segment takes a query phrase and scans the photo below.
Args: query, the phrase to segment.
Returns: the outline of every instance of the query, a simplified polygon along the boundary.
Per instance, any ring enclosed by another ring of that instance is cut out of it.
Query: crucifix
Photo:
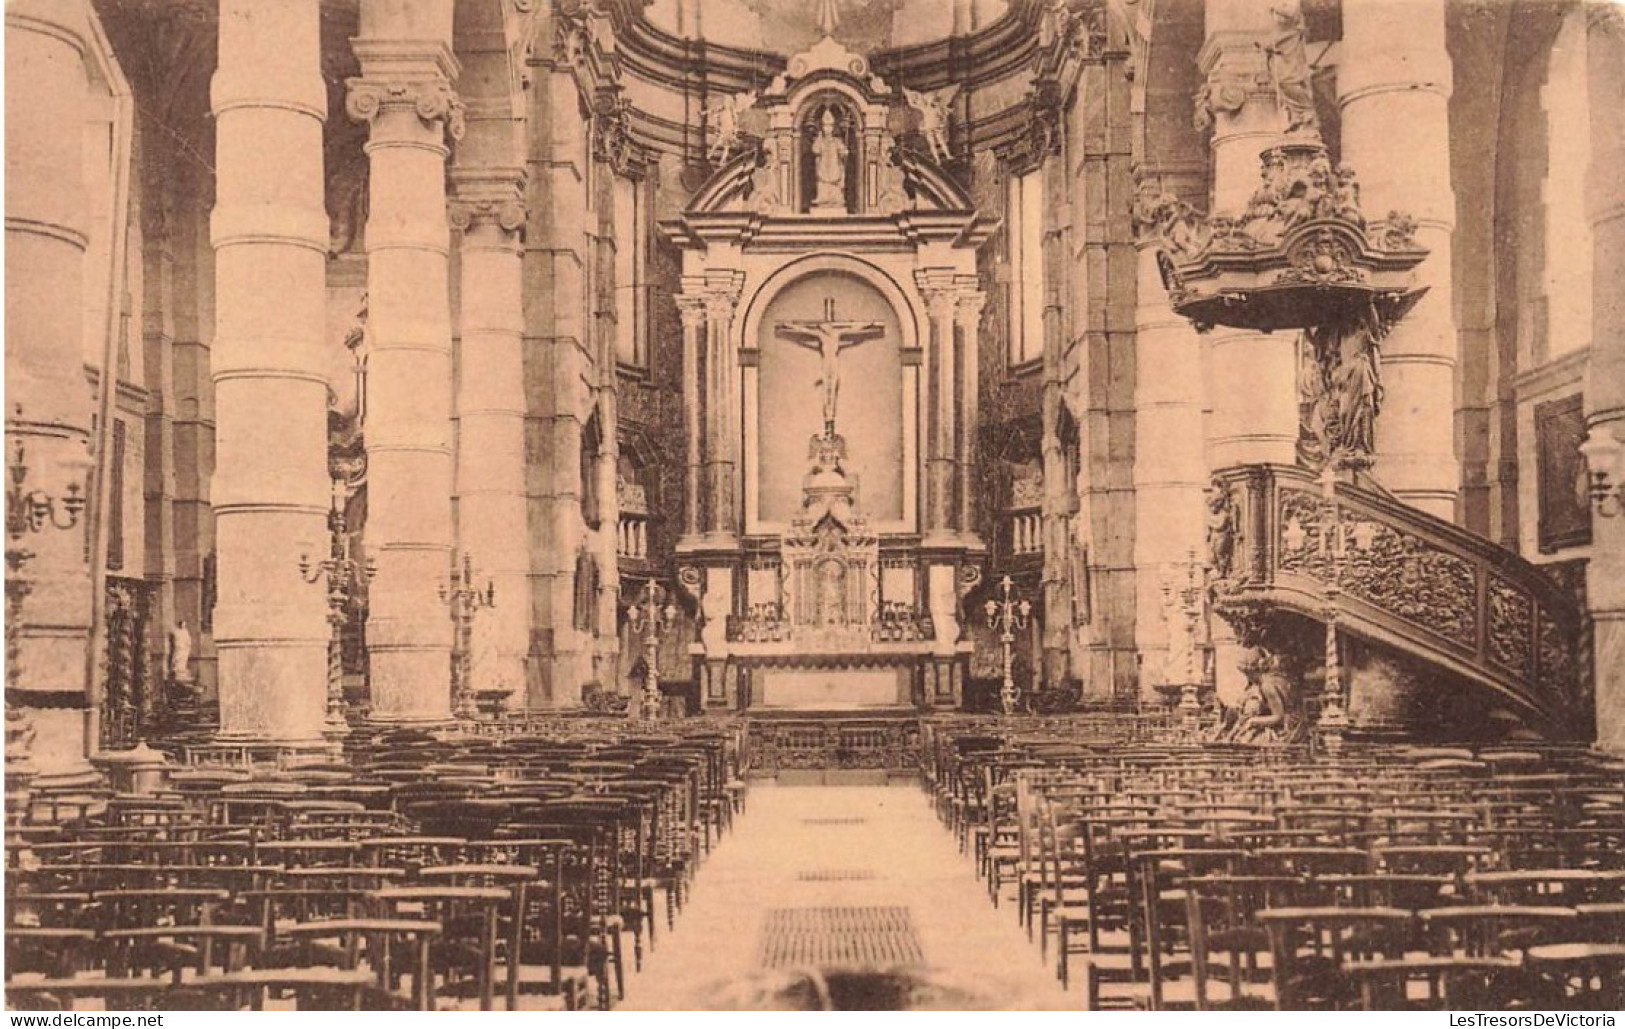
[[[832,297],[824,300],[824,320],[817,322],[781,322],[776,329],[776,336],[817,351],[821,362],[821,376],[817,384],[822,387],[825,438],[834,438],[836,410],[839,385],[839,353],[843,350],[884,336],[885,328],[881,322],[844,322],[835,320],[835,304]]]

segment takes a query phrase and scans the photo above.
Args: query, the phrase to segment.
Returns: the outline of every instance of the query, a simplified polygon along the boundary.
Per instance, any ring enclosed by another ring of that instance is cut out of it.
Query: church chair
[[[214,921],[215,911],[232,900],[230,892],[222,889],[186,889],[169,887],[93,891],[90,911],[94,912],[95,924],[100,931],[170,925],[206,925]]]
[[[528,889],[541,876],[539,867],[515,863],[465,863],[453,865],[427,867],[420,870],[416,878],[420,883],[506,891],[507,900],[496,906],[489,951],[484,961],[486,971],[482,973],[482,1010],[488,1010],[490,1001],[488,991],[496,980],[498,962],[504,966],[506,1002],[509,1010],[516,1009],[520,976],[519,943]]]
[[[360,852],[360,843],[343,839],[288,839],[263,842],[258,845],[258,851],[262,860],[293,868],[350,867],[357,863]]]
[[[1391,908],[1282,907],[1265,909],[1255,915],[1270,933],[1272,981],[1277,1010],[1318,1010],[1351,1008],[1361,1000],[1358,984],[1344,972],[1346,962],[1402,958],[1412,939],[1414,922],[1410,912]]]
[[[371,1000],[382,1005],[425,1011],[435,1010],[434,984],[430,971],[430,947],[443,930],[439,923],[429,920],[362,917],[345,919],[327,919],[285,926],[278,935],[296,943],[333,942],[331,947],[307,947],[306,958],[298,967],[350,970],[365,966],[370,972],[373,990]]]
[[[87,970],[97,963],[97,934],[93,929],[58,926],[8,924],[5,933],[5,974],[9,981],[20,975],[34,974],[48,978],[68,978]],[[8,909],[8,920],[13,916]]]
[[[592,911],[598,934],[607,950],[606,958],[613,970],[617,997],[624,998],[624,959],[622,933],[627,927],[626,902],[623,898],[626,829],[635,814],[624,801],[607,797],[550,802],[522,827],[525,833],[536,837],[571,839],[591,850],[593,875],[591,897]]]
[[[498,926],[503,907],[512,905],[515,897],[510,887],[458,885],[449,882],[427,881],[422,884],[386,887],[372,892],[370,897],[381,906],[380,915],[387,918],[411,918],[437,922],[442,929],[430,943],[428,975],[438,995],[462,996],[465,982],[478,998],[481,1011],[492,1011],[496,977]],[[462,877],[451,872],[460,866],[444,866],[439,870],[448,874],[434,878],[447,880]],[[522,874],[527,877],[534,871],[526,868]]]
[[[1304,877],[1315,877],[1339,874],[1359,874],[1368,870],[1369,858],[1365,851],[1355,848],[1318,846],[1288,846],[1262,848],[1249,853],[1244,863],[1248,872],[1263,875],[1294,875]]]
[[[1524,954],[1529,971],[1551,986],[1557,998],[1551,1006],[1563,1010],[1577,1009],[1615,1011],[1625,1008],[1625,942],[1589,943],[1584,942],[1533,946]]]
[[[624,996],[624,971],[618,896],[618,854],[613,827],[589,813],[549,812],[546,820],[506,826],[503,834],[515,839],[570,843],[560,856],[562,883],[560,902],[577,916],[567,924],[563,937],[564,965],[585,969],[597,985],[598,1008],[608,1010],[612,1003],[611,976],[615,982],[613,996]],[[521,857],[524,863],[545,867],[527,857]]]
[[[1625,943],[1625,902],[1609,900],[1609,902],[1578,904],[1576,909],[1581,919],[1581,934],[1584,940],[1611,943]]]
[[[464,836],[402,835],[377,835],[358,841],[359,863],[368,867],[401,869],[412,875],[421,866],[454,864],[461,859],[462,849],[468,841]]]
[[[1155,1011],[1165,1008],[1165,987],[1171,980],[1189,977],[1191,960],[1187,930],[1188,913],[1183,882],[1193,876],[1235,874],[1243,857],[1240,849],[1217,847],[1185,847],[1155,850],[1130,842],[1132,857],[1130,864],[1131,889],[1135,898],[1149,979],[1148,1005]]]
[[[1351,908],[1382,907],[1412,910],[1442,906],[1463,901],[1458,878],[1451,874],[1398,873],[1378,873],[1327,874],[1314,877],[1313,883],[1327,891],[1326,905]]]
[[[1169,997],[1169,985],[1163,984],[1165,1006],[1191,1006],[1198,1010],[1271,1010],[1274,1003],[1269,932],[1257,918],[1259,910],[1301,901],[1305,884],[1297,877],[1285,875],[1209,875],[1189,877],[1184,881],[1185,919],[1191,954],[1191,971],[1188,1000],[1182,988]]]
[[[265,941],[264,931],[258,926],[232,925],[168,925],[106,930],[99,937],[107,951],[106,961],[109,974],[166,977],[177,985],[188,975],[200,976],[220,972],[229,972],[256,963]]]
[[[1574,906],[1581,904],[1625,901],[1625,871],[1558,867],[1544,869],[1526,868],[1468,873],[1463,879],[1469,895],[1476,903],[1499,904]]]
[[[16,1010],[59,1011],[89,1010],[78,1007],[81,1001],[99,1002],[102,1010],[120,1011],[157,1009],[172,1005],[184,1009],[195,1005],[188,994],[177,995],[174,985],[166,980],[141,977],[93,977],[8,978],[5,984],[6,1007]]]
[[[1509,905],[1459,905],[1418,911],[1417,915],[1427,939],[1429,952],[1436,954],[1462,954],[1469,957],[1496,956],[1523,951],[1533,945],[1570,941],[1579,933],[1579,912],[1572,907]]]
[[[525,885],[518,916],[509,923],[504,937],[509,975],[507,986],[509,1009],[516,1007],[520,993],[536,993],[556,999],[569,1011],[585,1008],[590,981],[599,981],[601,1006],[607,1006],[608,999],[602,951],[594,939],[590,901],[593,879],[590,850],[571,840],[516,837],[469,844],[470,859],[535,869],[536,877]]]

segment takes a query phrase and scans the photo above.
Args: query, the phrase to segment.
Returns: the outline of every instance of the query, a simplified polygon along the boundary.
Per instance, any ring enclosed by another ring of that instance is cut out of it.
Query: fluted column
[[[1446,44],[1445,0],[1345,0],[1337,80],[1341,113],[1341,158],[1358,172],[1366,218],[1379,220],[1395,209],[1417,217],[1417,242],[1431,253],[1417,271],[1417,283],[1430,291],[1382,342],[1383,404],[1377,431],[1374,474],[1387,487],[1410,504],[1446,519],[1453,518],[1461,475],[1455,449],[1454,403],[1457,338],[1452,299],[1452,254],[1456,203],[1451,183],[1449,103],[1453,72]]]
[[[92,403],[84,375],[84,266],[89,226],[80,128],[87,115],[87,86],[82,55],[89,5],[51,0],[7,3],[5,15],[6,217],[5,373],[7,446],[22,446],[29,476],[24,487],[62,497],[73,483],[84,498],[90,463],[87,448]],[[8,670],[7,700],[25,709],[36,728],[33,761],[43,774],[81,771],[88,767],[86,658],[91,618],[91,577],[85,554],[85,519],[72,531],[48,527],[7,544],[33,554],[20,573],[33,590],[23,603],[17,673]]]
[[[367,228],[370,351],[368,373],[368,543],[379,567],[371,587],[368,632],[373,718],[386,721],[435,721],[449,718],[450,619],[436,588],[447,580],[452,537],[451,498],[453,474],[451,444],[452,379],[445,174],[448,140],[461,136],[463,111],[450,83],[458,71],[450,47],[453,8],[450,0],[423,0],[408,7],[389,0],[363,0],[360,37],[352,42],[364,75],[350,81],[346,107],[351,117],[370,123],[370,207]]]
[[[1625,160],[1625,107],[1616,101],[1625,91],[1625,17],[1617,6],[1599,3],[1588,8],[1587,67],[1592,147],[1587,186],[1587,210],[1590,223],[1594,286],[1592,344],[1584,395],[1590,433],[1608,432],[1625,443],[1625,297],[1618,286],[1625,273],[1625,180],[1618,172]],[[1593,621],[1595,701],[1599,745],[1617,753],[1625,753],[1625,512],[1611,517],[1593,516],[1592,556],[1586,574],[1588,610]]]
[[[212,356],[216,411],[216,461],[210,491],[216,526],[219,590],[213,625],[218,656],[221,733],[228,736],[297,740],[318,739],[324,718],[328,630],[323,587],[301,580],[300,555],[316,560],[326,555],[330,487],[327,475],[327,386],[321,348],[325,333],[325,279],[329,226],[324,207],[323,130],[327,99],[320,71],[319,0],[221,0],[218,63],[211,92],[216,138],[216,204],[210,226],[215,255],[216,335]]]
[[[701,488],[701,391],[699,358],[705,321],[705,311],[703,299],[681,293],[676,298],[682,325],[683,343],[683,398],[687,436],[686,453],[685,534],[692,536],[700,531],[699,503]]]
[[[954,384],[954,361],[957,290],[949,285],[932,281],[930,272],[922,273],[921,291],[925,299],[930,321],[930,348],[927,355],[929,411],[927,429],[925,530],[928,536],[951,536],[957,511],[953,501],[954,471],[956,451],[954,426],[957,397]]]
[[[975,490],[970,486],[969,477],[975,465],[976,432],[979,425],[979,334],[981,318],[987,299],[986,293],[971,291],[958,296],[957,316],[962,345],[960,392],[960,414],[963,428],[959,436],[958,460],[961,476],[959,528],[968,537],[975,528]]]
[[[713,289],[705,295],[706,327],[710,398],[708,403],[710,454],[708,478],[710,493],[710,531],[721,537],[736,537],[739,527],[735,487],[739,444],[739,376],[737,368],[737,348],[733,345],[731,331],[738,294],[737,290]]]
[[[1259,154],[1281,142],[1285,124],[1277,105],[1260,44],[1269,42],[1272,24],[1270,5],[1262,0],[1210,0],[1205,9],[1206,40],[1199,59],[1208,84],[1212,118],[1212,212],[1239,216],[1260,183]],[[1299,424],[1296,346],[1292,332],[1266,333],[1220,326],[1209,336],[1212,410],[1210,459],[1213,468],[1260,462],[1294,462]]]
[[[450,203],[451,223],[460,233],[460,341],[457,404],[458,424],[457,479],[459,547],[473,558],[477,581],[494,585],[496,604],[478,616],[472,670],[475,687],[523,693],[529,636],[529,544],[526,489],[524,360],[523,355],[522,235],[526,217],[522,170],[454,171],[456,196]]]

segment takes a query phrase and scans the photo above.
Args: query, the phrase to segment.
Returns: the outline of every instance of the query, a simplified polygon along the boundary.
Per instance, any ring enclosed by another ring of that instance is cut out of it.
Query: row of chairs
[[[1478,1007],[1618,1005],[1625,958],[1625,781],[1620,764],[1594,752],[1561,747],[1484,751],[1354,746],[1331,758],[1282,749],[1199,747],[1147,736],[1097,741],[1056,724],[965,728],[944,722],[927,727],[923,772],[942,816],[986,880],[992,902],[1016,901],[1017,915],[1066,986],[1082,964],[1091,1007],[1440,1007],[1472,1001]]]
[[[744,804],[733,735],[704,724],[662,733],[638,732],[624,721],[544,735],[438,737],[404,732],[355,733],[347,743],[347,763],[250,770],[189,761],[158,795],[110,797],[75,820],[11,824],[7,830],[7,991],[14,1006],[63,1007],[93,998],[122,1006],[433,1008],[439,1005],[609,1007],[625,992],[624,935],[631,934],[636,965],[680,910],[697,867]]]

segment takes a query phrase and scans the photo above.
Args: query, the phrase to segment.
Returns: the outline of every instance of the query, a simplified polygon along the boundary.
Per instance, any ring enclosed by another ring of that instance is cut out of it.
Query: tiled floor
[[[1081,1009],[1083,991],[1063,992],[1017,924],[1014,907],[993,908],[968,859],[937,820],[926,795],[914,787],[779,787],[753,786],[746,813],[701,868],[691,899],[673,933],[661,933],[641,972],[629,978],[625,1007],[646,1010],[680,1010],[752,1006],[762,995],[803,978],[782,969],[784,953],[833,954],[924,954],[919,976],[940,988],[936,994],[940,1005],[1036,1009]],[[787,950],[787,925],[805,936]]]

